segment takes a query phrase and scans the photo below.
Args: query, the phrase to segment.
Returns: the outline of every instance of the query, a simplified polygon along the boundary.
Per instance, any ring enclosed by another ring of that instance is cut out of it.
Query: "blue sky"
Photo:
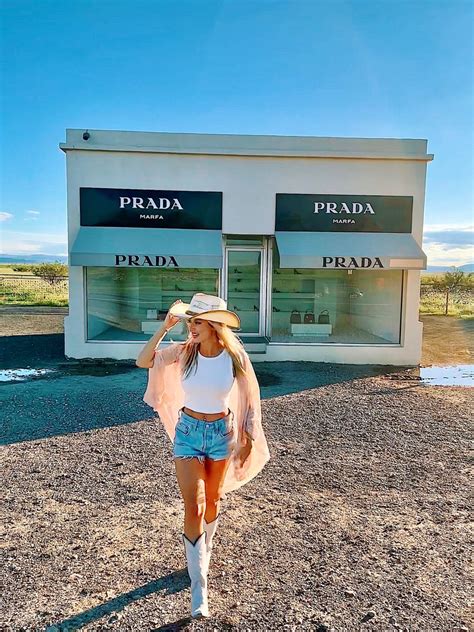
[[[78,128],[184,132],[414,138],[427,138],[435,159],[428,167],[424,246],[432,265],[468,263],[474,260],[472,245],[473,205],[473,86],[473,3],[469,0],[359,0],[355,1],[283,0],[60,0],[2,0],[2,72],[0,228],[2,252],[66,254],[65,156],[58,148],[67,127]]]

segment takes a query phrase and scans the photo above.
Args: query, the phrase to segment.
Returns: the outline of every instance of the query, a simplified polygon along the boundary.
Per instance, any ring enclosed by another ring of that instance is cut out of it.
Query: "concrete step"
[[[267,344],[258,344],[245,343],[244,346],[247,352],[250,353],[266,353]]]
[[[262,356],[265,356],[268,342],[268,339],[265,337],[249,336],[240,336],[245,348],[251,359],[262,360]]]
[[[265,352],[248,352],[248,358],[249,356],[251,362],[253,363],[258,362],[262,362],[266,361],[267,355]]]

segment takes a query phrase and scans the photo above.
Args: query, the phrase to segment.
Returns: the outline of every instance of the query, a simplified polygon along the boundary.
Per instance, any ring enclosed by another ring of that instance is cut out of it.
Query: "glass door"
[[[263,335],[263,321],[264,299],[262,288],[262,270],[263,248],[252,248],[226,247],[226,282],[225,293],[228,309],[237,313],[241,321],[241,329],[237,334]]]

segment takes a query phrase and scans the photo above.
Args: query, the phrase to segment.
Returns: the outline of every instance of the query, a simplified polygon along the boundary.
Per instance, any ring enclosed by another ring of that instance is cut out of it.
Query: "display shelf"
[[[149,320],[147,321],[141,321],[141,331],[144,333],[148,334],[152,334],[156,332],[159,328],[163,326],[164,321],[153,320]]]
[[[291,314],[296,308],[292,309],[278,309],[278,311],[275,311],[272,313],[277,314]],[[301,309],[295,311],[299,311],[303,316],[305,312],[306,311],[307,311],[311,308],[307,308],[307,310],[303,310]],[[312,310],[316,318],[320,312],[316,313]]]
[[[308,324],[300,323],[302,324],[291,323],[291,331],[292,335],[298,336],[303,335],[307,335],[326,336],[332,333],[332,324],[326,324],[312,323]]]
[[[183,289],[181,290],[168,290],[170,291],[165,290],[158,294],[158,297],[169,297],[174,298],[179,297],[179,298],[183,296],[183,294],[187,294],[191,296],[195,293],[195,290],[189,290]],[[216,290],[209,290],[207,293],[211,294],[216,292]]]
[[[295,292],[291,293],[285,292],[276,292],[272,291],[272,296],[274,300],[277,300],[281,298],[285,299],[286,298],[305,297],[317,299],[321,297],[315,297],[314,293],[310,292],[302,293],[304,292]]]

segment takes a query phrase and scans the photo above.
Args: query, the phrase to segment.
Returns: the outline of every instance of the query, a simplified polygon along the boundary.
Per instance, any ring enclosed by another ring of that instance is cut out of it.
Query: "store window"
[[[261,281],[261,269],[262,253],[258,250],[229,250],[227,254],[227,268],[228,272],[227,289],[227,298],[228,308],[233,311],[240,317],[241,325],[240,334],[258,334],[260,330]]]
[[[226,245],[233,246],[252,246],[254,245],[259,246],[263,244],[263,236],[253,235],[227,235],[225,239]]]
[[[278,252],[274,252],[274,261],[272,285],[272,342],[371,344],[400,344],[403,270],[336,270],[279,268]]]
[[[86,267],[87,320],[87,339],[91,341],[137,341],[148,340],[161,325],[171,304],[179,298],[184,302],[189,302],[195,292],[218,294],[218,285],[219,271],[215,269],[162,269]],[[175,326],[165,340],[184,340],[187,336],[187,326],[183,323]]]

